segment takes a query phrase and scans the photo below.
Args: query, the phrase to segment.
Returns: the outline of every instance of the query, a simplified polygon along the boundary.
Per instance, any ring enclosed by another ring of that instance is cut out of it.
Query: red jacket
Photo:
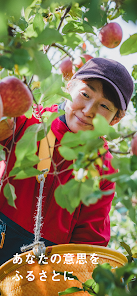
[[[49,173],[45,181],[43,197],[43,220],[42,237],[56,244],[62,244],[71,242],[76,243],[96,244],[105,246],[108,244],[110,237],[110,227],[109,212],[111,207],[111,203],[114,196],[114,193],[108,196],[103,196],[98,202],[87,207],[81,203],[71,215],[66,209],[62,209],[56,202],[54,196],[54,192],[58,185],[57,177]],[[6,216],[29,232],[33,233],[34,225],[34,217],[36,210],[37,197],[39,193],[39,183],[37,182],[35,177],[21,180],[14,180],[11,176],[8,181],[15,186],[15,191],[18,198],[15,200],[16,208],[9,206],[6,199],[3,194],[3,190],[1,191],[0,198],[0,211]],[[59,175],[61,183],[64,184],[72,178],[73,178],[71,169],[62,173],[61,172],[68,168],[72,161],[66,161],[62,162],[62,157],[58,151],[58,146],[65,132],[69,131],[68,127],[58,118],[53,121],[51,128],[56,137],[55,147],[53,157],[54,163],[59,164],[58,167]],[[21,138],[27,127],[39,121],[34,116],[30,119],[26,119],[24,115],[17,118],[15,137],[15,143]],[[10,161],[8,167],[7,174],[13,168],[15,161],[15,144],[11,153]],[[112,157],[108,151],[106,157],[105,164],[108,168],[107,174],[115,171],[111,166],[110,161]],[[105,180],[100,184],[102,190],[106,190],[114,188],[115,184]],[[11,137],[0,143],[10,149],[10,146],[12,137]],[[55,105],[47,109],[53,112],[57,110],[57,105]],[[51,165],[50,173],[53,172],[53,166]]]

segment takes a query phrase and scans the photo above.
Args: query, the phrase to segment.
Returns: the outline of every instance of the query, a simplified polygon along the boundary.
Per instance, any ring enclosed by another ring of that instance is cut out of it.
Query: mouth
[[[80,123],[84,125],[89,126],[87,125],[94,126],[92,124],[87,122],[75,115],[75,116]]]

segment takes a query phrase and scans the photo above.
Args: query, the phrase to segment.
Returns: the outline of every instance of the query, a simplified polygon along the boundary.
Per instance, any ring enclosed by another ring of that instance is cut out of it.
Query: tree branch
[[[57,30],[59,30],[64,19],[66,15],[70,10],[71,9],[71,5],[69,5],[65,10],[65,11],[62,17],[61,16],[61,20],[58,26]],[[53,47],[53,44],[49,45],[46,47],[44,54],[45,52],[46,54],[52,45]]]
[[[65,17],[70,10],[71,9],[71,5],[69,5],[65,10],[63,16],[62,15],[61,20],[58,26],[57,30],[59,30]]]
[[[58,48],[64,52],[73,60],[74,60],[73,56],[66,50],[61,46],[55,43],[54,43],[50,46],[55,47],[57,47]]]
[[[120,154],[127,154],[125,155],[130,154],[130,151],[124,152],[117,150],[117,151],[113,149],[109,148],[109,152],[111,153]]]

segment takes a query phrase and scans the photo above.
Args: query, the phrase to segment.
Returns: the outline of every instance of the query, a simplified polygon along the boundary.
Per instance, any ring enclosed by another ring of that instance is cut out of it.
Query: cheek
[[[72,98],[72,101],[67,101],[66,107],[66,111],[70,112],[74,112],[78,110],[83,108],[83,104],[82,100],[78,97],[74,97],[76,98]]]

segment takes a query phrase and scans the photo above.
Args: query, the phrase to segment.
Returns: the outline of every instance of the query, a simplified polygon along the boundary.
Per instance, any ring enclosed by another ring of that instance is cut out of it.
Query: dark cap
[[[88,61],[73,75],[72,79],[89,80],[87,79],[97,78],[102,79],[111,85],[111,86],[115,91],[117,94],[119,101],[120,99],[121,108],[122,110],[126,110],[131,98],[133,91],[134,85],[131,77],[129,73],[125,67],[120,63],[116,61],[110,59],[102,58],[93,58]]]

